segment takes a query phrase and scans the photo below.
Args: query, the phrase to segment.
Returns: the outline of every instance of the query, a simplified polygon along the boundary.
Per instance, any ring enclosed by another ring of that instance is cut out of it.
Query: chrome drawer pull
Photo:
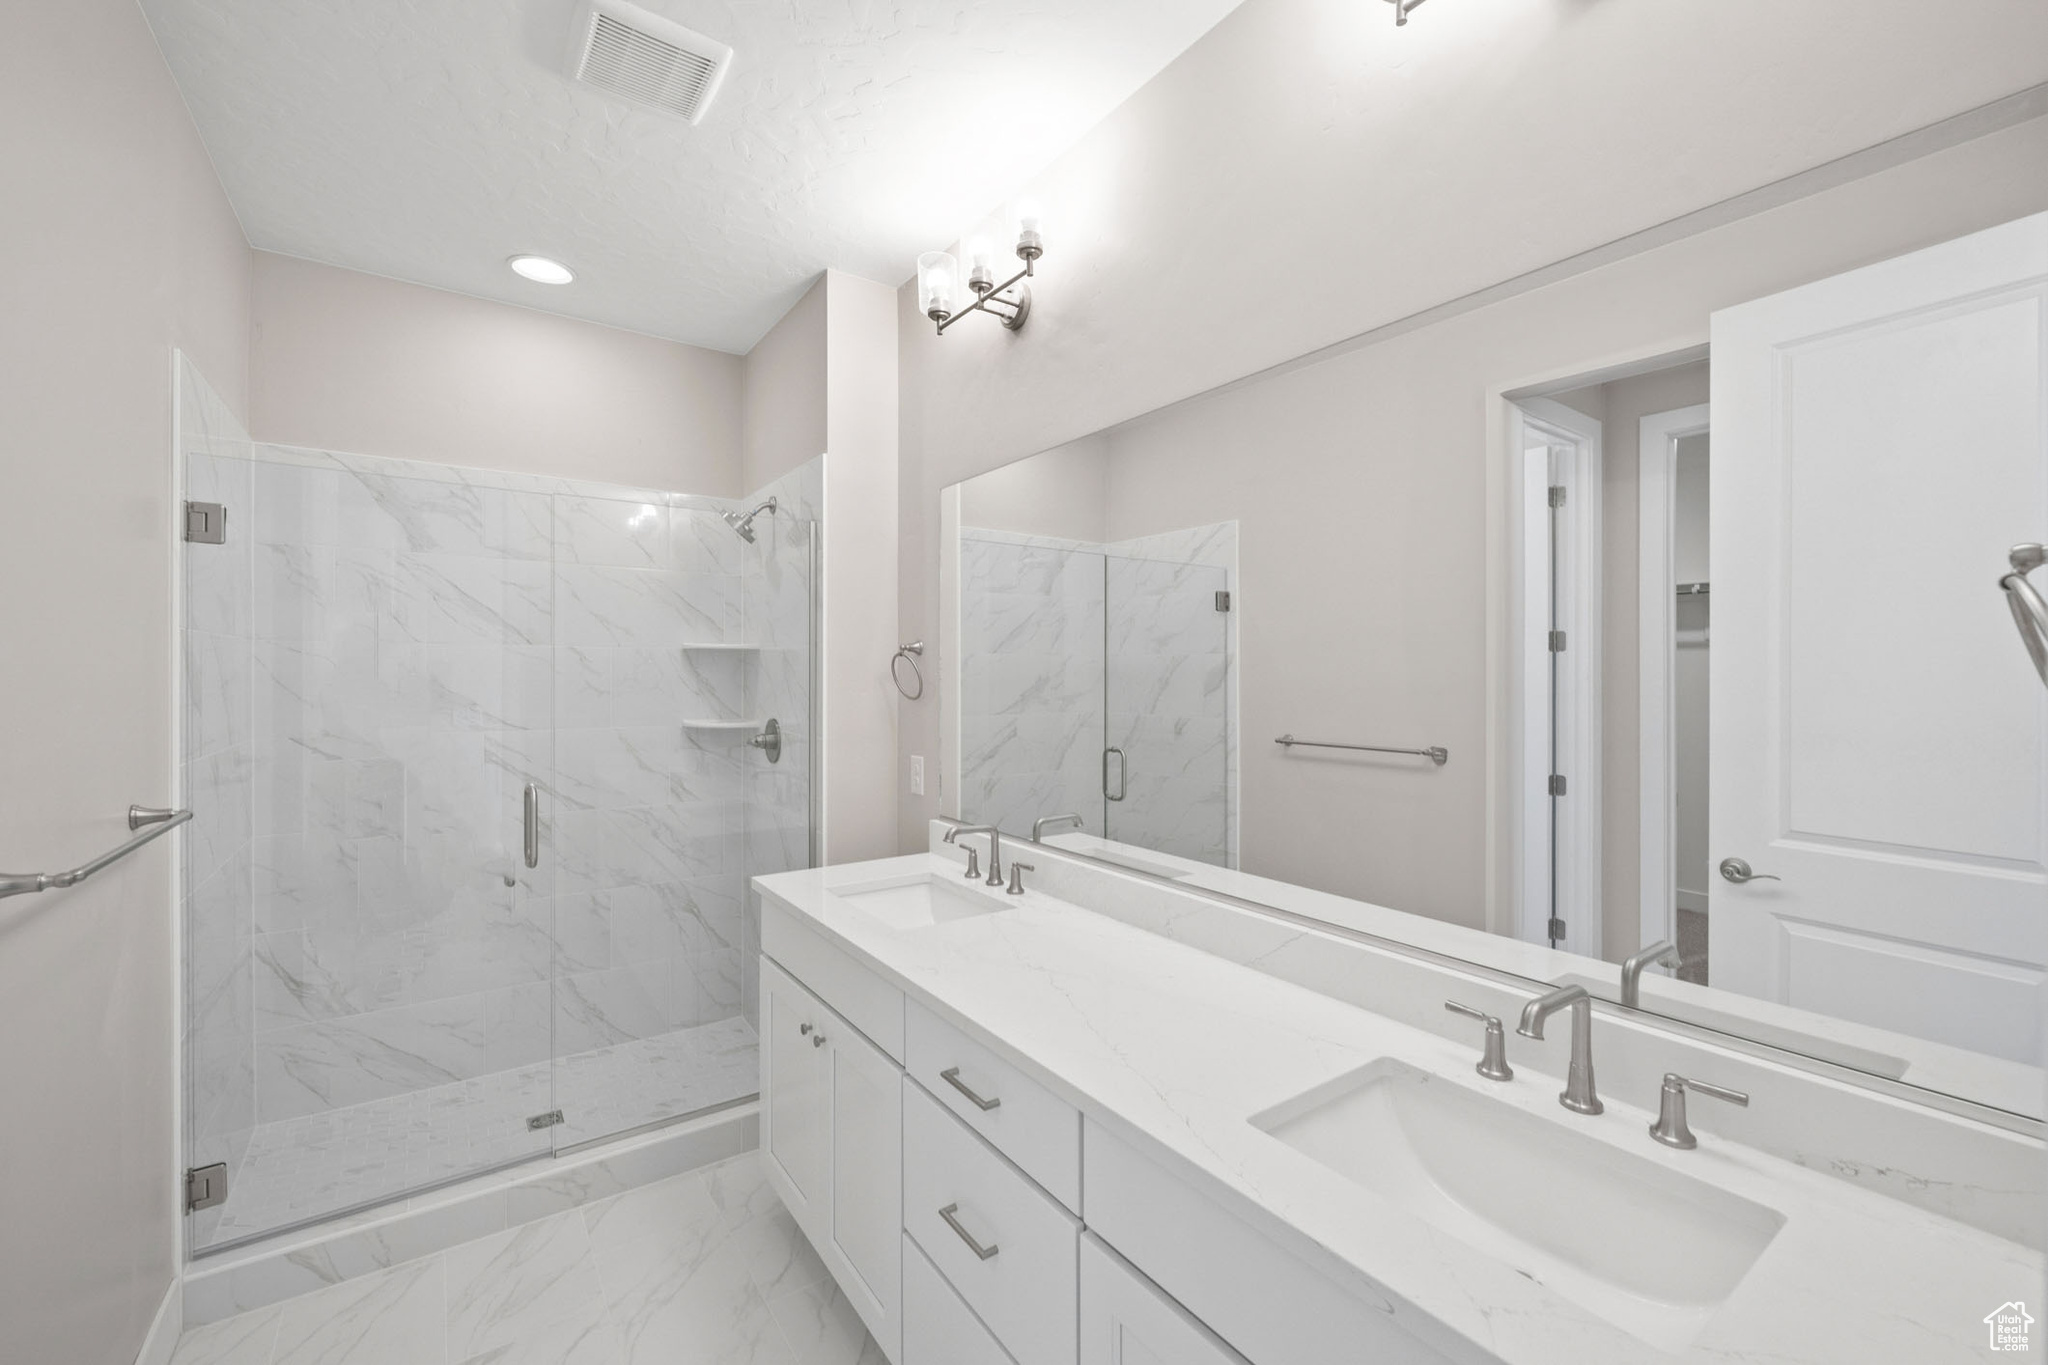
[[[958,1203],[953,1203],[939,1210],[939,1215],[979,1258],[984,1261],[998,1255],[999,1245],[981,1246],[956,1218]]]
[[[1000,1098],[984,1099],[959,1079],[959,1067],[954,1067],[941,1072],[940,1077],[984,1112],[998,1108],[1002,1102]]]

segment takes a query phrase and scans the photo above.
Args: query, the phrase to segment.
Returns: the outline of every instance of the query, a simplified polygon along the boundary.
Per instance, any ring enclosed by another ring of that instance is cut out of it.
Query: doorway
[[[1705,694],[1711,576],[1705,565],[1709,366],[1701,350],[1547,386],[1510,402],[1517,509],[1513,521],[1514,756],[1515,908],[1511,930],[1517,937],[1616,963],[1650,943],[1686,936],[1684,978],[1697,981],[1705,971]],[[1694,588],[1680,604],[1677,553]]]

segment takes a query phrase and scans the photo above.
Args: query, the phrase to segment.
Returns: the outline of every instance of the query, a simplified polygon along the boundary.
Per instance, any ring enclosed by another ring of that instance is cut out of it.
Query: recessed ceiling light
[[[558,261],[539,255],[525,254],[511,257],[508,264],[517,274],[531,281],[546,284],[566,284],[575,280],[574,272]]]

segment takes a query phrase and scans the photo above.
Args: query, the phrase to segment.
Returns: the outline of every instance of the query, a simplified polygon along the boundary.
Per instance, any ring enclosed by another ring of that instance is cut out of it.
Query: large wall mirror
[[[949,812],[1165,878],[1316,914],[1539,982],[1576,981],[1609,1002],[2004,1115],[2041,1116],[2042,976],[2048,953],[2048,701],[2000,587],[2012,546],[2048,535],[2046,218],[2021,221],[1699,318],[1711,344],[1577,370],[1558,353],[1541,384],[1491,390],[1425,381],[1387,397],[1340,358],[1183,403],[958,484],[943,494],[943,796]]]

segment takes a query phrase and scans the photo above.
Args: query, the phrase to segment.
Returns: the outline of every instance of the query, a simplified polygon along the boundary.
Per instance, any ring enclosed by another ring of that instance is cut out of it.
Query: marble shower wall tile
[[[1057,812],[1081,813],[1088,833],[1102,834],[1101,760],[1103,755],[1104,556],[1099,546],[990,537],[971,529],[963,533],[961,556],[961,811],[964,818],[1023,835],[1036,817]]]
[[[209,929],[193,960],[194,1125],[212,1151],[238,1152],[256,1123],[317,1122],[332,1109],[518,1074],[556,1055],[728,1020],[747,1009],[759,938],[746,881],[751,858],[774,871],[809,859],[811,527],[823,503],[820,460],[764,489],[781,500],[749,546],[717,514],[732,501],[267,446],[223,431],[210,399],[208,433],[188,439],[188,490],[231,506],[227,554],[187,557],[187,791],[199,813],[187,837],[188,919]],[[739,731],[685,730],[681,720],[743,718],[775,713],[787,733],[784,763],[771,768]],[[543,788],[542,864],[529,871],[518,856],[521,791],[530,780]]]
[[[1071,811],[1082,815],[1089,833],[1230,866],[1236,859],[1236,614],[1216,610],[1216,594],[1235,587],[1236,524],[1222,523],[1101,545],[969,528],[961,536],[961,808],[964,817],[1022,835],[1038,815]],[[1129,774],[1122,801],[1105,801],[1103,768],[1108,747],[1122,749]]]
[[[1124,749],[1131,768],[1125,799],[1110,806],[1105,833],[1112,839],[1219,865],[1230,861],[1230,777],[1228,685],[1231,671],[1231,614],[1215,610],[1216,593],[1228,591],[1232,580],[1228,567],[1201,561],[1222,553],[1215,527],[1111,546],[1107,559],[1107,743]]]

